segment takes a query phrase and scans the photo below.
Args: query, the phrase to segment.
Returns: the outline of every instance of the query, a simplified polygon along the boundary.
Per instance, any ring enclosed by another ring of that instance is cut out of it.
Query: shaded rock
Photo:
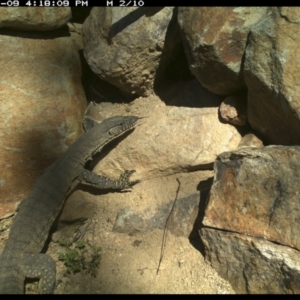
[[[70,20],[72,16],[70,7],[1,7],[0,22],[0,28],[3,27],[11,28],[19,30],[31,30],[42,31],[53,30],[63,26]]]
[[[219,107],[223,97],[212,93],[203,87],[201,85],[195,78],[194,80],[182,81],[171,84],[167,84],[156,90],[156,95],[153,97],[158,97],[168,106],[180,106],[197,108],[210,107]],[[101,122],[105,116],[99,118],[102,112],[114,110],[113,106],[117,103],[122,103],[132,101],[127,106],[125,112],[132,111],[132,109],[135,105],[136,101],[133,101],[135,97],[125,97],[125,94],[114,86],[106,82],[101,80],[97,76],[96,81],[94,77],[88,82],[91,93],[90,102],[88,106],[87,113],[91,115]],[[153,101],[152,98],[144,101],[143,106],[148,106],[150,111],[156,106],[156,100]],[[149,111],[144,114],[148,116]]]
[[[198,108],[168,107],[162,102],[154,99],[149,112],[149,117],[139,122],[143,124],[137,127],[132,133],[105,156],[105,160],[101,160],[94,169],[95,173],[100,173],[107,176],[116,177],[126,169],[130,169],[134,168],[137,172],[132,175],[132,179],[140,179],[144,180],[192,170],[212,168],[212,164],[219,153],[230,150],[236,149],[241,139],[241,137],[236,128],[230,125],[221,123],[218,117],[218,108]],[[108,115],[114,115],[114,111],[110,110]],[[132,112],[134,112],[134,105],[131,104]]]
[[[253,133],[249,133],[249,134],[244,135],[241,140],[237,148],[248,147],[255,147],[259,148],[264,146],[262,141],[254,134]]]
[[[252,28],[250,33],[247,47],[245,53],[245,62],[244,75],[248,90],[248,121],[255,130],[260,133],[267,143],[272,144],[293,145],[300,144],[300,122],[299,118],[300,112],[300,99],[299,95],[300,91],[300,72],[298,66],[300,62],[300,57],[298,54],[298,50],[300,42],[299,29],[300,28],[299,17],[300,8],[291,7],[273,9],[273,14]]]
[[[300,293],[300,265],[299,261],[300,255],[299,251],[290,248],[285,246],[277,245],[268,241],[243,235],[206,228],[202,228],[200,234],[203,242],[205,246],[206,260],[210,262],[211,266],[218,272],[220,276],[229,281],[233,289],[238,293],[249,293],[253,294],[257,293],[286,294],[296,294]]]
[[[85,59],[83,55],[83,58],[88,69],[86,73],[87,77],[83,78],[87,98],[90,102],[94,102],[96,104],[100,104],[100,105],[104,102],[112,104],[113,103],[122,103],[131,101],[137,97],[123,92],[115,86],[106,81],[100,79],[96,74],[92,72]]]
[[[89,15],[92,8],[93,7],[71,7],[72,15],[71,23],[72,22],[78,23],[82,24],[88,16]]]
[[[59,218],[59,222],[61,222],[67,224],[75,223],[76,222],[81,221],[92,218],[94,214],[96,206],[94,202],[89,199],[90,198],[85,197],[84,192],[80,191],[81,190],[76,190],[75,192],[70,195],[66,201],[61,215]]]
[[[204,107],[215,107],[219,106],[223,98],[222,96],[213,93],[209,91],[205,88],[195,79],[187,81],[180,81],[168,86],[168,88],[165,86],[160,90],[155,93],[168,105],[176,106],[195,107],[203,108]]]
[[[75,190],[66,200],[64,206],[61,213],[59,217],[56,221],[53,227],[55,231],[51,236],[52,241],[57,242],[64,240],[74,240],[81,239],[91,227],[92,223],[91,219],[94,217],[96,208],[96,203],[88,197],[86,196],[85,192],[79,190]]]
[[[69,31],[71,35],[72,40],[75,48],[77,51],[83,50],[84,46],[83,45],[83,39],[81,34],[82,24],[76,23],[70,23],[70,22],[66,25],[68,25]]]
[[[0,167],[2,171],[0,178],[0,196],[1,202],[0,217],[14,211],[14,204],[18,201],[23,200],[29,193],[36,179],[45,168],[55,161],[82,133],[82,126],[81,122],[86,104],[83,90],[81,84],[81,68],[78,53],[74,48],[71,38],[62,34],[55,32],[40,33],[14,32],[14,36],[8,36],[13,32],[2,29],[0,48],[1,55],[0,60],[1,65],[0,96],[0,114],[2,118],[0,125]]]
[[[203,86],[214,93],[222,95],[229,95],[245,88],[241,66],[248,35],[251,28],[261,20],[265,18],[270,10],[268,7],[179,7],[178,12],[178,22],[180,26],[183,42],[189,65],[191,71]]]
[[[82,74],[81,78],[87,100],[87,102],[94,104],[99,102],[108,101],[122,103],[132,99],[131,98],[135,96],[128,97],[128,95],[123,93],[116,87],[107,82],[102,80],[94,73],[93,73],[85,59],[83,54],[84,44],[83,46],[82,28],[82,24],[69,22],[68,26],[75,49],[77,49],[79,53],[81,61]]]
[[[81,35],[82,28],[82,24],[78,23],[68,22],[67,25],[69,29],[70,32],[75,32],[80,35]],[[83,46],[83,43],[82,44]]]
[[[281,244],[300,249],[300,231],[299,224],[300,216],[298,178],[300,178],[300,147],[294,146],[269,146],[262,148],[242,148],[236,151],[223,153],[219,155],[215,163],[215,175],[213,185],[211,189],[203,223],[206,226],[237,232],[256,237],[261,237]]]
[[[84,54],[88,63],[93,71],[102,79],[111,83],[127,93],[145,96],[149,95],[152,91],[154,86],[154,80],[158,81],[159,77],[167,65],[172,59],[172,54],[179,50],[180,44],[180,39],[179,30],[175,19],[173,13],[174,8],[170,7],[146,8],[141,8],[129,7],[125,10],[119,7],[94,7],[83,25],[84,50]]]
[[[244,97],[240,95],[231,95],[233,96],[226,97],[220,106],[220,115],[223,120],[234,125],[242,126],[247,124],[247,110],[246,97]]]
[[[117,232],[122,232],[132,234],[141,231],[150,231],[156,229],[164,230],[166,222],[169,216],[168,225],[168,230],[175,235],[188,237],[192,230],[197,216],[200,197],[200,193],[196,193],[187,197],[183,198],[177,200],[173,209],[174,199],[166,203],[156,206],[152,205],[143,211],[137,212],[127,207],[121,210],[118,214],[114,225],[113,230]]]

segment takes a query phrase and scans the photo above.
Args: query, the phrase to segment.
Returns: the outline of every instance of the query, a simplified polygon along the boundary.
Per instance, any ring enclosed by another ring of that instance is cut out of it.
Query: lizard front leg
[[[88,170],[84,169],[80,174],[78,179],[79,179],[82,184],[84,184],[95,187],[95,188],[106,189],[112,189],[121,190],[126,189],[131,187],[135,184],[139,182],[139,180],[133,181],[129,181],[130,176],[136,171],[134,170],[127,170],[123,173],[120,175],[119,179],[115,180],[113,180],[107,177],[98,175]]]

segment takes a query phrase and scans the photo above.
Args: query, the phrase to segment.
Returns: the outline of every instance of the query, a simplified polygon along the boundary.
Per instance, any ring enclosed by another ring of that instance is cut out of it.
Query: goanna
[[[24,283],[25,277],[30,278],[40,278],[39,283],[39,292],[44,294],[53,293],[54,289],[56,272],[56,266],[54,260],[49,256],[41,252],[48,237],[50,228],[63,206],[66,196],[80,183],[87,184],[102,189],[114,189],[119,190],[126,189],[138,182],[136,181],[129,182],[129,178],[134,170],[124,172],[118,180],[112,180],[106,177],[97,175],[84,168],[87,161],[91,159],[94,154],[98,152],[108,143],[128,131],[134,128],[139,118],[135,116],[117,116],[105,120],[101,123],[97,123],[88,118],[89,129],[76,141],[69,148],[54,164],[47,169],[37,181],[32,191],[26,199],[22,202],[11,227],[8,239],[4,249],[0,257],[0,294],[11,294],[24,293]]]

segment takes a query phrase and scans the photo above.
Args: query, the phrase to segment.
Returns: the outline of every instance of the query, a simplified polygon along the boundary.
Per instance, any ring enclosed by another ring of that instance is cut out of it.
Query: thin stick
[[[176,200],[177,200],[180,187],[181,184],[178,178],[176,178],[176,179],[178,183],[178,187],[176,193],[175,199],[173,203],[172,207],[168,216],[166,220],[166,221],[164,229],[162,244],[161,249],[161,253],[159,263],[157,269],[157,275],[158,275],[161,263],[163,258],[166,241],[168,225],[169,221],[175,206]]]

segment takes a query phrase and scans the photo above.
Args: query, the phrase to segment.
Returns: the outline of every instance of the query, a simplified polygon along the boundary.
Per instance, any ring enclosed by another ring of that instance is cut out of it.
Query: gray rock
[[[278,245],[262,239],[247,236],[235,233],[206,228],[202,228],[200,234],[205,247],[205,251],[206,259],[219,274],[220,276],[229,281],[233,289],[238,293],[246,293],[255,294],[259,293],[282,294],[300,294],[300,252],[285,246]]]
[[[276,242],[280,244],[300,249],[300,230],[299,223],[300,217],[299,194],[298,180],[300,177],[300,146],[269,146],[262,148],[242,148],[232,152],[226,152],[219,155],[215,163],[215,176],[203,222],[205,226],[242,233],[250,236],[259,237]]]
[[[300,122],[299,118],[300,114],[300,72],[298,66],[300,62],[300,57],[297,55],[300,42],[299,30],[300,28],[299,17],[300,7],[282,7],[274,9],[271,15],[251,29],[245,54],[244,78],[248,89],[248,120],[250,124],[257,132],[261,134],[268,144],[295,145],[300,145]]]
[[[180,26],[183,43],[189,66],[191,71],[202,85],[209,90],[214,93],[222,95],[228,95],[233,94],[240,90],[245,88],[245,84],[243,80],[243,75],[241,71],[242,60],[247,41],[247,37],[252,26],[264,19],[270,10],[268,7],[179,7],[178,14],[178,22]]]
[[[200,197],[199,193],[194,194],[177,200],[172,211],[172,207],[174,202],[174,199],[157,206],[152,205],[143,211],[139,212],[134,211],[127,207],[123,209],[118,213],[113,229],[114,231],[132,234],[136,232],[150,231],[156,229],[164,229],[168,218],[168,225],[167,227],[170,232],[177,236],[183,236],[188,237],[192,230],[197,216]],[[170,215],[171,209],[172,213]]]
[[[129,7],[125,10],[120,7],[94,7],[83,25],[83,35],[85,48],[84,54],[88,63],[93,71],[102,79],[116,86],[125,92],[138,95],[147,96],[153,91],[154,81],[158,81],[168,63],[170,62],[172,56],[179,51],[180,41],[180,36],[178,27],[175,19],[173,13],[174,8],[170,7],[144,8]]]

